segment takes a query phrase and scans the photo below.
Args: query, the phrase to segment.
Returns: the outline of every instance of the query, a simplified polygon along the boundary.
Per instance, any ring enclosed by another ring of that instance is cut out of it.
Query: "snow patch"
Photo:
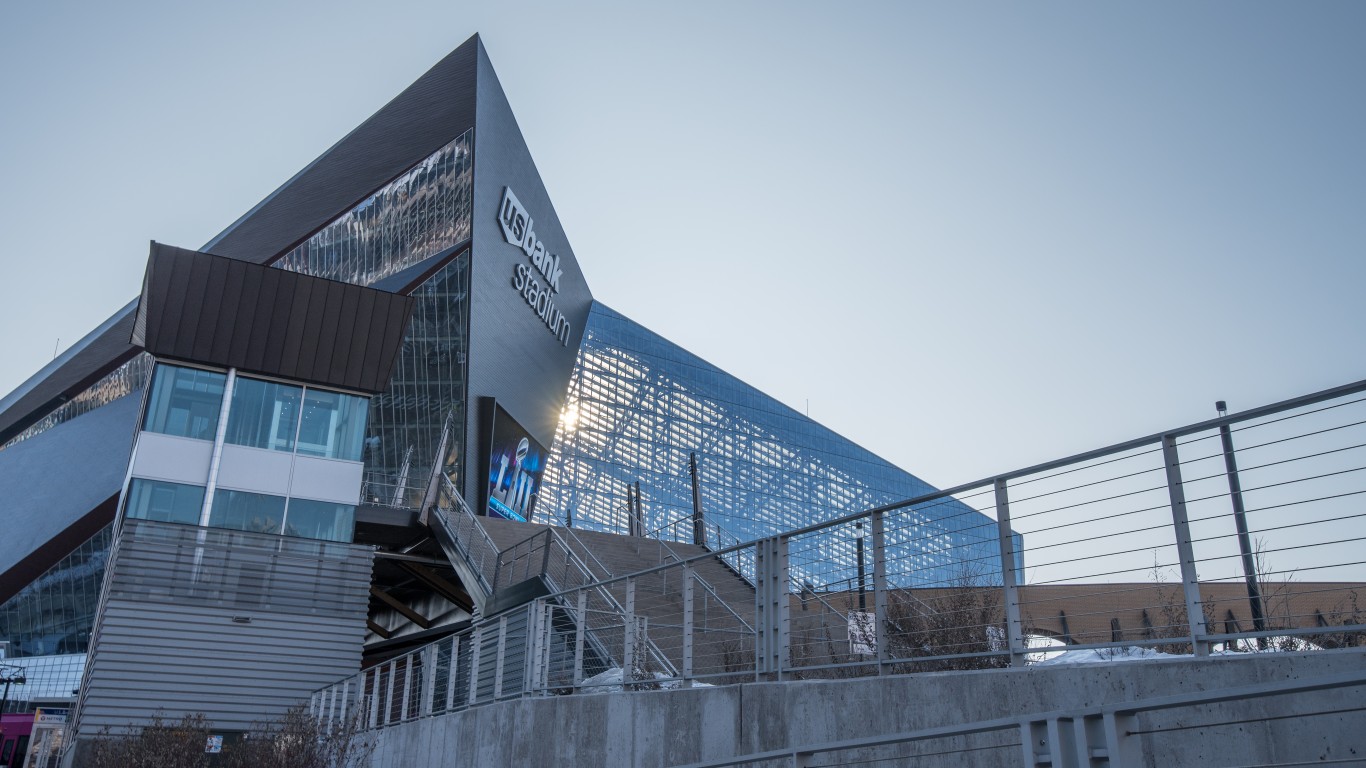
[[[579,683],[579,687],[583,688],[585,693],[607,693],[623,691],[623,670],[617,666],[585,679]],[[712,687],[711,684],[695,681],[689,686],[684,681],[672,678],[660,672],[654,672],[653,677],[656,682],[652,683],[648,680],[635,680],[632,684],[638,686],[653,686],[653,689],[664,690],[674,690],[689,687]]]

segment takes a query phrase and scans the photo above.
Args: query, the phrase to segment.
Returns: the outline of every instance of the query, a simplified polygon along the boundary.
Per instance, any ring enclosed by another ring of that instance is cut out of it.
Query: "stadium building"
[[[479,38],[459,47],[388,104],[197,251],[152,244],[142,294],[0,402],[0,662],[24,671],[25,684],[10,686],[5,709],[13,714],[80,706],[80,734],[146,719],[152,712],[206,711],[222,728],[239,730],[371,661],[453,631],[487,610],[496,581],[470,565],[470,552],[430,523],[429,510],[442,502],[513,523],[528,522],[718,546],[929,493],[929,485],[618,313],[592,295]],[[943,502],[915,513],[919,531],[888,535],[906,568],[888,578],[903,586],[936,586],[964,578],[962,562],[984,563],[970,578],[1000,580],[995,522],[963,506]],[[3,760],[33,749],[33,736],[5,737]],[[815,590],[830,586],[819,571],[801,575]],[[836,560],[856,557],[854,539]]]

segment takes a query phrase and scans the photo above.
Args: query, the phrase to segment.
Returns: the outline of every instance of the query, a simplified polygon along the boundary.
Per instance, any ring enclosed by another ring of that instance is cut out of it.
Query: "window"
[[[365,425],[369,399],[339,393],[308,389],[305,394],[297,446],[298,454],[354,461],[361,460]]]
[[[290,498],[284,530],[285,535],[349,543],[352,539],[355,513],[354,505]]]
[[[303,391],[301,387],[243,377],[238,377],[235,381],[226,431],[225,442],[237,445],[283,451],[293,451]]]
[[[261,533],[281,534],[285,505],[284,497],[218,488],[215,492],[209,518],[209,526]]]
[[[167,365],[158,365],[155,371],[143,427],[146,431],[205,440],[214,440],[221,407],[226,375],[222,373]]]
[[[132,518],[195,525],[199,525],[205,492],[203,487],[135,478],[130,485],[126,516]]]

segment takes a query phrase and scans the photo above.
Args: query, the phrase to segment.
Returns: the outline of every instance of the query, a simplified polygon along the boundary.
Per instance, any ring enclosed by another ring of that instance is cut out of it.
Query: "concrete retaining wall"
[[[1271,654],[1223,657],[1206,660],[1154,660],[842,680],[757,683],[712,688],[520,699],[418,721],[380,732],[373,768],[409,768],[413,766],[665,766],[820,742],[870,736],[1040,712],[1365,670],[1366,649],[1348,649],[1307,654]],[[1163,711],[1140,717],[1143,748],[1149,766],[1237,765],[1359,759],[1366,766],[1366,712],[1313,713],[1363,707],[1366,686],[1314,693]],[[919,754],[915,766],[1021,766],[1017,732],[1005,732],[816,757],[815,764]],[[1231,722],[1275,717],[1266,722]]]

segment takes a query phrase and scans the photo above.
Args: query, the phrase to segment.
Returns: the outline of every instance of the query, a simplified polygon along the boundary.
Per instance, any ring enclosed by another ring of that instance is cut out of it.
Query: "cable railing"
[[[671,558],[639,571],[570,584],[526,604],[524,677],[499,689],[503,695],[543,695],[786,679],[845,677],[1027,665],[1064,651],[1100,652],[1114,657],[1313,650],[1366,645],[1366,558],[1361,555],[1366,529],[1366,381],[1177,428],[748,542],[730,541],[722,529],[708,527],[708,554]],[[728,614],[696,577],[719,559],[753,585],[753,612],[735,602]],[[476,623],[472,636],[508,635],[496,617]],[[658,663],[646,647],[674,660],[672,669]]]
[[[444,473],[440,473],[440,491],[437,502],[429,512],[428,520],[438,542],[453,565],[459,570],[461,562],[467,565],[473,579],[486,597],[494,592],[494,578],[500,551],[465,503],[461,495]]]

